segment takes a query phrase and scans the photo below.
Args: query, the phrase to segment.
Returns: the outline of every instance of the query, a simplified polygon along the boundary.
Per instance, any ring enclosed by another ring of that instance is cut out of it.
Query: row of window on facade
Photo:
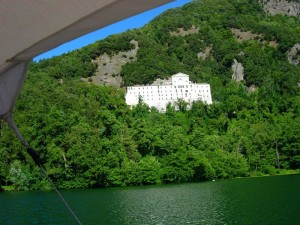
[[[201,88],[202,90],[203,86],[204,85],[198,86],[200,85],[196,85],[190,84],[192,85],[176,85],[178,86],[174,85],[175,86],[171,85],[157,86],[153,86],[137,87],[129,87],[126,89],[131,90],[136,90],[134,89],[141,90],[154,89],[163,89],[176,88],[174,89],[179,88],[190,88],[188,87],[192,88],[193,87],[198,89]],[[203,87],[208,88],[207,84],[206,86]]]
[[[165,93],[165,94],[162,93],[154,96],[155,98],[155,96],[158,97],[163,97],[164,95],[166,96],[171,95],[169,96],[173,96],[173,93],[169,94]],[[174,93],[174,96],[183,95],[182,91],[181,93]],[[149,95],[144,96],[146,97],[153,97],[153,95],[153,94]],[[138,93],[139,95],[136,94],[135,97],[138,98],[138,96],[141,96],[140,93]],[[193,94],[186,92],[185,91],[186,96],[188,93],[190,96]],[[198,94],[197,96],[202,96],[202,94]],[[204,97],[204,92],[203,95]],[[208,95],[207,96],[208,98]]]
[[[158,100],[170,100],[168,99],[172,100],[175,99],[175,100],[179,98],[183,97],[183,95],[179,96],[169,96],[165,95],[167,96],[160,96],[159,95]],[[142,99],[147,100],[155,100],[158,98],[153,98],[153,96],[149,97],[147,96]],[[197,98],[206,99],[210,98],[209,97],[208,95],[206,96],[204,96],[198,95]],[[191,96],[191,95],[188,96],[186,92],[185,97],[190,97],[188,98],[193,99],[196,98]],[[140,96],[134,96],[137,98]]]
[[[135,93],[135,91],[130,91],[127,93],[131,94],[137,94],[136,93],[138,94],[153,94],[153,91],[152,91],[148,92],[150,91],[145,92],[141,91],[138,91]],[[167,90],[163,91],[159,91],[158,89],[157,93],[159,94],[165,92],[165,93],[169,92]],[[206,91],[208,94],[209,90],[204,90],[202,89],[203,90],[198,90],[198,92],[202,92],[204,93]],[[174,90],[169,90],[170,94],[171,92],[174,93]],[[191,92],[194,91],[197,93],[197,90],[191,90]],[[175,90],[176,94],[178,92],[176,88]],[[182,88],[181,90],[180,88],[180,92],[183,92]],[[185,92],[188,92],[188,90],[185,90]]]

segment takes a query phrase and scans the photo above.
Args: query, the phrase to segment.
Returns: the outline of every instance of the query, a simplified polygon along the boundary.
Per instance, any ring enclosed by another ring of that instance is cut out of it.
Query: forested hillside
[[[256,0],[202,0],[190,3],[181,8],[169,10],[141,29],[134,29],[121,34],[112,36],[76,51],[61,56],[31,64],[24,87],[19,97],[14,114],[16,122],[31,146],[40,152],[47,171],[59,188],[79,188],[189,182],[268,174],[276,174],[283,170],[300,169],[300,46],[300,17],[280,15],[271,16],[265,13],[261,5]],[[188,111],[185,102],[178,100],[179,112],[170,106],[165,113],[160,113],[142,102],[131,110],[127,105],[124,98],[127,85],[141,84],[148,85],[158,78],[167,78],[178,72],[189,74],[192,81],[210,83],[212,91],[213,104],[208,106],[200,102],[195,102]],[[11,186],[16,190],[47,188],[48,184],[7,125],[1,121],[0,128],[0,186]],[[111,56],[135,48],[130,40],[135,40],[139,47],[136,58],[123,65],[120,73],[112,76],[121,76],[123,81],[122,87],[98,86],[80,80],[92,76],[103,66],[92,62],[105,53]],[[232,79],[232,66],[235,59],[244,69],[241,82]]]

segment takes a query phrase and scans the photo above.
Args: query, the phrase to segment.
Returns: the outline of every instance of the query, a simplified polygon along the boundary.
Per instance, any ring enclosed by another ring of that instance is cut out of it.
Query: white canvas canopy
[[[0,3],[0,103],[0,119],[4,119],[10,123],[11,119],[11,113],[23,83],[28,63],[32,58],[56,47],[66,42],[121,20],[172,1],[173,0],[1,0]]]

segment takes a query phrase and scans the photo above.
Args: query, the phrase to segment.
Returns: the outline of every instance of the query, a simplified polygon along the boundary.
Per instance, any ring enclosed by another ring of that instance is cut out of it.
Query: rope
[[[76,221],[78,225],[82,225],[82,224],[76,215],[67,202],[63,197],[50,178],[45,170],[41,161],[40,158],[39,154],[33,149],[29,147],[27,147],[27,152],[31,157],[37,166],[39,166],[40,169],[48,181],[51,185],[53,189],[57,194],[60,198],[63,203],[67,209],[73,217],[75,221]]]
[[[39,167],[42,172],[45,176],[51,185],[53,189],[57,194],[60,198],[63,203],[67,209],[73,217],[75,221],[76,221],[78,225],[82,225],[82,224],[76,215],[67,202],[63,197],[50,178],[45,170],[42,165],[39,165]]]
[[[36,151],[30,147],[29,146],[29,145],[23,137],[21,133],[19,131],[12,117],[11,112],[10,112],[2,117],[9,125],[11,128],[16,134],[19,139],[23,145],[27,150],[27,152],[31,157],[37,166],[39,166],[40,169],[44,175],[51,185],[53,189],[57,194],[60,198],[63,203],[67,209],[76,221],[78,225],[82,225],[82,224],[74,212],[63,197],[54,184],[50,178],[45,170],[41,161],[40,156],[37,151]]]

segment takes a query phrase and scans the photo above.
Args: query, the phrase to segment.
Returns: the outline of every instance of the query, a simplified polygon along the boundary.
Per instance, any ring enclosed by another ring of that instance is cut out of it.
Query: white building
[[[142,98],[145,103],[151,107],[156,107],[160,111],[165,111],[168,103],[170,102],[173,104],[179,99],[181,99],[188,103],[195,101],[201,100],[207,104],[212,104],[210,85],[205,83],[201,84],[192,83],[189,79],[188,75],[181,73],[177,73],[168,80],[163,80],[157,79],[153,84],[145,86],[135,86],[127,87],[126,99],[126,103],[131,106],[137,105],[140,97]]]

